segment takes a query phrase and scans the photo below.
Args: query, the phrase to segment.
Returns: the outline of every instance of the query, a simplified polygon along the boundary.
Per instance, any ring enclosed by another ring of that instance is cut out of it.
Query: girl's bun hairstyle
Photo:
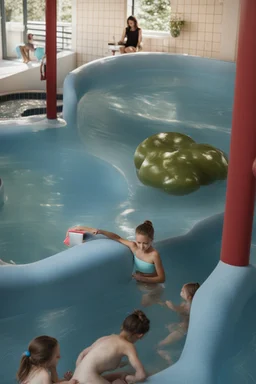
[[[145,223],[139,225],[136,229],[136,233],[139,234],[146,236],[148,236],[152,241],[154,238],[154,228],[152,222],[148,220],[147,220],[143,222]]]

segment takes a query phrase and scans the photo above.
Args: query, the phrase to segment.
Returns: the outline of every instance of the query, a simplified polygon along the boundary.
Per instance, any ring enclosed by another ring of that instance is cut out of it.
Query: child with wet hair
[[[40,336],[33,339],[30,343],[28,347],[27,351],[25,351],[21,359],[19,368],[17,374],[17,379],[20,384],[50,384],[54,383],[71,384],[79,384],[76,379],[71,379],[73,373],[69,372],[65,373],[64,379],[59,379],[56,368],[60,357],[60,348],[58,342],[55,338],[47,336]]]
[[[142,339],[145,334],[150,330],[150,321],[143,312],[139,310],[135,310],[133,313],[126,317],[122,325],[120,335],[114,334],[100,338],[94,344],[82,351],[78,357],[76,364],[76,369],[73,376],[79,383],[86,384],[110,384],[135,383],[144,381],[146,378],[146,373],[142,364],[139,359],[134,345],[137,341]],[[103,372],[112,371],[120,367],[121,361],[124,356],[127,356],[130,364],[134,369],[136,373],[132,374],[125,372],[118,372],[110,374],[105,374]]]
[[[166,326],[170,333],[164,340],[159,342],[158,347],[163,347],[173,343],[183,338],[187,333],[189,322],[190,311],[193,299],[196,292],[200,286],[200,283],[190,283],[184,284],[181,290],[180,295],[183,301],[180,305],[174,305],[171,301],[167,301],[164,303],[160,303],[158,304],[163,305],[172,310],[179,313],[181,321],[178,323],[172,323]],[[158,349],[158,354],[165,359],[168,363],[172,363],[169,353],[161,349]]]
[[[134,255],[134,270],[133,277],[136,281],[149,284],[163,283],[165,280],[165,272],[162,263],[161,258],[159,254],[152,244],[154,237],[154,228],[152,222],[148,220],[136,227],[135,234],[135,241],[131,241],[123,238],[116,234],[105,230],[81,226],[74,227],[73,229],[88,232],[94,235],[100,234],[105,236],[112,240],[117,241],[128,247]]]

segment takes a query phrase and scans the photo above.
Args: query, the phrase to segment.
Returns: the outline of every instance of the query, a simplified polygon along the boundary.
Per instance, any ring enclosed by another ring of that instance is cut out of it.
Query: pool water
[[[165,194],[158,190],[144,186],[137,179],[133,159],[134,150],[146,137],[159,132],[176,131],[189,135],[198,142],[211,144],[228,153],[229,148],[234,80],[234,65],[226,63],[223,72],[218,68],[215,76],[210,77],[198,71],[186,73],[169,68],[164,72],[156,70],[145,71],[135,78],[124,76],[122,83],[110,84],[107,78],[85,94],[78,104],[78,124],[70,123],[66,128],[16,134],[2,134],[0,144],[0,174],[5,186],[5,204],[0,210],[0,235],[1,259],[13,260],[19,264],[35,262],[48,257],[65,249],[63,242],[67,228],[79,224],[108,229],[130,239],[134,237],[134,228],[146,219],[152,220],[155,227],[155,244],[161,255],[166,272],[166,283],[162,299],[170,299],[177,303],[182,285],[190,280],[203,283],[219,261],[226,183],[221,182],[205,187],[190,195],[178,197]],[[61,284],[63,294],[57,304],[49,301],[49,291],[61,288],[55,283],[45,287],[45,296],[35,305],[12,317],[0,314],[0,367],[0,381],[6,384],[14,383],[19,360],[30,339],[40,334],[48,334],[56,337],[60,342],[62,353],[59,369],[60,373],[72,368],[79,352],[100,336],[119,331],[123,319],[135,308],[142,308],[142,294],[134,281],[100,291],[100,281],[96,280],[88,292],[86,272],[79,282],[71,279],[74,284],[80,283],[81,289],[71,297],[65,295],[65,280]],[[138,353],[149,372],[155,372],[167,368],[167,364],[156,352],[156,344],[168,335],[166,325],[179,320],[174,312],[156,304],[143,308],[151,321],[151,331],[138,345]],[[237,355],[232,355],[226,366],[219,370],[219,384],[230,382],[237,384],[253,383],[249,376],[256,377],[248,351],[255,357],[254,342],[247,341],[254,335],[251,323],[247,337],[238,340]],[[174,363],[179,358],[185,339],[167,348]],[[252,245],[252,259],[256,261],[256,246]],[[246,361],[244,369],[236,370],[240,361]],[[91,295],[99,291],[92,302]]]
[[[24,112],[29,109],[44,108],[46,107],[46,101],[44,100],[23,99],[19,100],[11,100],[3,102],[0,102],[0,119],[17,118],[21,117],[23,113]],[[62,101],[57,101],[57,105],[62,105]]]
[[[142,308],[150,319],[151,323],[150,331],[137,345],[139,355],[148,372],[153,373],[167,368],[168,364],[157,354],[157,344],[168,335],[166,325],[175,322],[179,322],[179,318],[177,314],[157,304],[145,307],[141,304],[144,292],[139,289],[134,281],[119,285],[118,289],[110,286],[108,291],[100,291],[93,302],[89,293],[84,289],[71,298],[62,296],[55,307],[46,302],[48,293],[45,292],[45,302],[40,301],[20,315],[0,319],[0,333],[1,337],[0,352],[0,365],[6,368],[0,372],[0,379],[7,384],[14,384],[14,376],[19,362],[20,356],[26,349],[28,341],[36,335],[45,334],[52,335],[59,340],[61,349],[61,358],[58,371],[62,374],[69,369],[73,370],[76,359],[81,350],[92,343],[97,338],[107,334],[118,333],[124,318],[136,308]],[[209,244],[208,239],[209,233],[205,237],[205,242],[195,244],[191,253],[191,241],[194,245],[194,239],[185,236],[180,242],[161,243],[158,248],[162,256],[167,275],[165,287],[161,300],[172,299],[177,305],[180,301],[180,291],[184,281],[195,280],[202,282],[218,262],[218,253],[220,245],[221,231],[221,216],[212,224],[215,235],[214,243]],[[184,344],[185,337],[178,342],[164,349],[170,353],[173,363],[178,360]],[[96,281],[94,291],[98,290],[100,281]],[[175,259],[170,257],[170,253],[176,255]],[[205,254],[207,248],[207,264],[205,260]],[[199,230],[196,237],[203,233]],[[52,290],[54,285],[46,288]],[[184,272],[184,265],[188,266]],[[40,309],[43,305],[45,309]],[[86,272],[84,277],[86,281]]]
[[[6,201],[1,213],[0,245],[2,250],[2,258],[20,263],[35,261],[49,256],[64,249],[63,239],[68,227],[78,224],[87,224],[94,227],[107,228],[129,238],[133,238],[135,226],[147,219],[151,219],[156,229],[155,241],[186,233],[199,221],[224,210],[226,182],[219,182],[203,188],[192,194],[180,197],[168,195],[158,190],[142,185],[137,178],[133,161],[133,155],[138,144],[148,136],[163,131],[177,131],[189,135],[198,142],[205,142],[213,145],[228,153],[230,132],[233,83],[233,76],[224,80],[215,79],[215,88],[208,91],[207,82],[203,85],[196,75],[193,80],[182,72],[174,81],[171,71],[163,76],[154,71],[146,74],[136,81],[136,86],[127,79],[123,85],[106,85],[86,93],[79,104],[78,118],[78,131],[74,124],[60,130],[28,133],[16,136],[5,136],[1,138],[0,155],[0,174],[5,184]],[[13,232],[18,240],[13,243]]]

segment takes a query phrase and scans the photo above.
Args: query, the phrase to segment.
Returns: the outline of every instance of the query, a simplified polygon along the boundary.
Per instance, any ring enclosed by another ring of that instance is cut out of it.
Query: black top
[[[127,40],[125,44],[126,47],[131,46],[136,48],[138,44],[139,34],[139,32],[140,28],[137,28],[137,29],[133,31],[128,27],[126,29],[126,34]]]

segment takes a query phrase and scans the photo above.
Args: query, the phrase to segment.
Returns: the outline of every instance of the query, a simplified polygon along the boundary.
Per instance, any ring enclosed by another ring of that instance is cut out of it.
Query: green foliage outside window
[[[170,30],[171,8],[170,4],[170,0],[134,0],[135,4],[135,14],[138,19],[140,27],[146,30],[163,31],[169,32]]]
[[[6,21],[20,22],[23,23],[23,0],[5,0],[5,7]],[[27,17],[28,21],[45,21],[45,0],[27,0],[27,10],[28,14]],[[64,22],[72,22],[72,0],[57,0],[57,20]]]

